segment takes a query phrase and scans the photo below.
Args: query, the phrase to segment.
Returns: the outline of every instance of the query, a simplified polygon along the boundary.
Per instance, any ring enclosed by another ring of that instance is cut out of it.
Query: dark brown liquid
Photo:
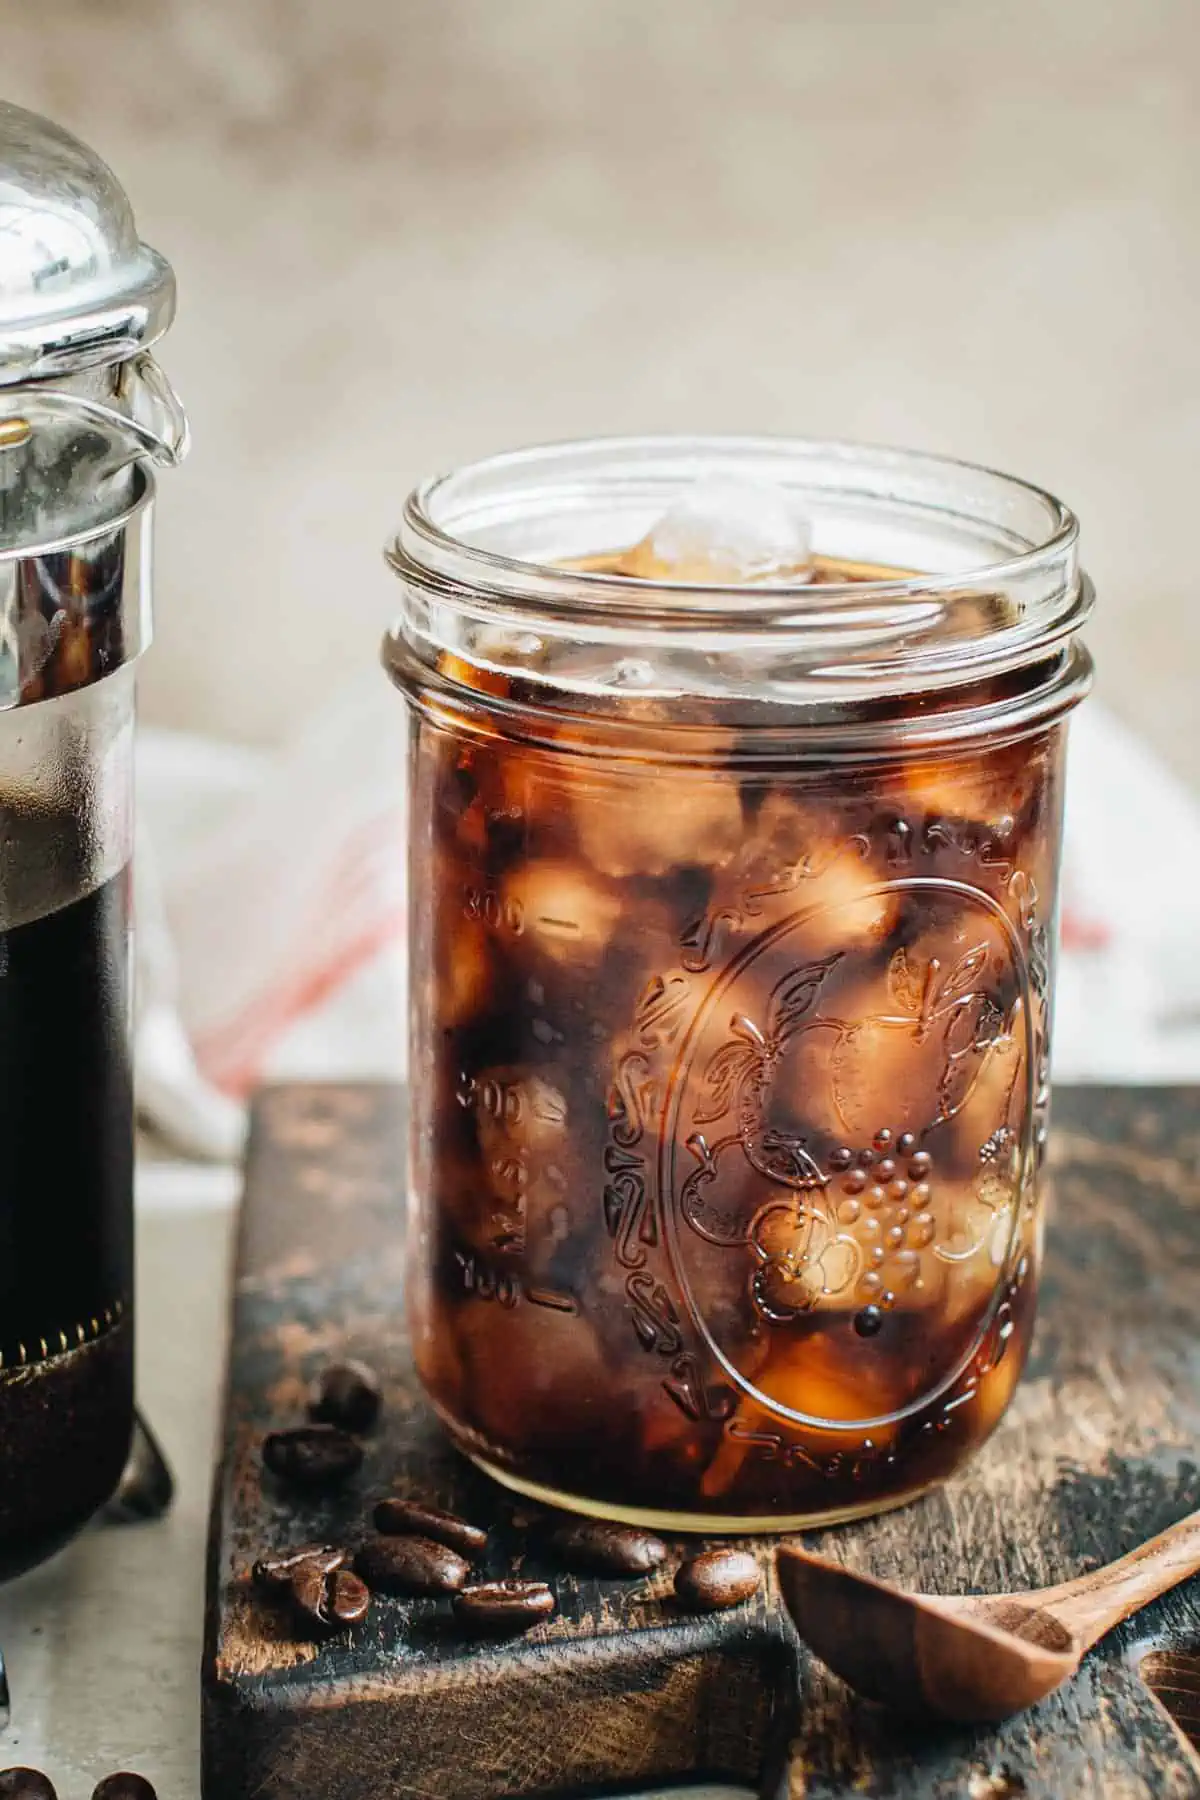
[[[88,1518],[113,1491],[125,1460],[132,1423],[132,1220],[133,1108],[128,1023],[128,871],[64,908],[0,934],[0,1138],[5,1163],[0,1210],[0,1571],[8,1573],[38,1560]]]
[[[1036,1300],[1038,1186],[1059,820],[1062,733],[920,759],[756,769],[745,764],[746,732],[697,702],[687,757],[662,760],[657,702],[604,698],[627,713],[623,759],[596,749],[604,727],[560,721],[543,744],[517,740],[501,703],[487,717],[440,697],[415,713],[412,830],[413,1307],[418,1365],[433,1400],[463,1446],[515,1483],[587,1504],[659,1517],[757,1521],[842,1516],[894,1502],[947,1475],[996,1425],[1025,1359]],[[491,673],[477,685],[496,701],[524,698]],[[630,729],[645,723],[645,760],[629,756]]]
[[[803,586],[817,586],[869,581],[893,581],[911,579],[914,572],[814,553],[803,574]],[[642,562],[643,546],[636,545],[617,553],[607,552],[572,560],[563,566],[588,572],[640,578],[671,575],[664,569],[651,572],[652,563],[643,574]],[[782,581],[789,579],[789,570],[781,567],[777,578]]]

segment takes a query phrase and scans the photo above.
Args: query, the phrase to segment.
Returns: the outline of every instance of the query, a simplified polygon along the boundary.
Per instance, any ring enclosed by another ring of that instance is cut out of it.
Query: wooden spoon
[[[968,1722],[999,1721],[1045,1697],[1075,1671],[1085,1653],[1114,1625],[1200,1568],[1200,1515],[1198,1511],[1118,1560],[1073,1581],[1033,1592],[955,1598],[908,1593],[792,1546],[780,1546],[776,1557],[781,1592],[802,1640],[826,1664],[860,1693],[906,1714]]]

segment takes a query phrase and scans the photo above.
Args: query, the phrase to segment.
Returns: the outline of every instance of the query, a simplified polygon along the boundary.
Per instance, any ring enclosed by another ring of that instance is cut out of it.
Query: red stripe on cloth
[[[1112,939],[1111,930],[1104,921],[1084,916],[1068,905],[1063,912],[1061,931],[1062,949],[1067,952],[1094,952],[1107,948]]]
[[[395,903],[396,883],[388,874],[387,860],[395,826],[393,814],[385,820],[367,821],[345,838],[337,861],[292,937],[292,949],[266,983],[229,1018],[192,1034],[198,1062],[206,1076],[225,1091],[241,1094],[256,1081],[273,1044],[296,1020],[320,1004],[368,960],[404,931],[404,909]]]
[[[336,955],[325,962],[296,972],[289,982],[275,988],[255,1010],[253,1022],[245,1022],[235,1037],[224,1029],[211,1039],[200,1037],[195,1046],[198,1066],[210,1082],[235,1098],[242,1098],[257,1085],[272,1047],[292,1024],[322,1003],[404,931],[404,917],[402,913],[380,921],[340,947]]]

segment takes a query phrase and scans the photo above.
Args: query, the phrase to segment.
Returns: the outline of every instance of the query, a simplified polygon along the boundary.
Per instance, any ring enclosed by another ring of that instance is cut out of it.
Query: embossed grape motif
[[[839,1036],[831,1055],[832,1088],[839,1115],[850,1132],[868,1127],[872,1110],[870,1071],[880,1059],[893,1064],[891,1112],[908,1126],[929,1131],[956,1116],[971,1098],[987,1060],[1001,1043],[1011,1039],[1011,1023],[981,983],[988,964],[990,945],[978,942],[947,967],[936,955],[919,962],[903,947],[894,952],[888,968],[887,985],[891,1011],[839,1026]],[[898,1037],[909,1052],[903,1067],[896,1068],[888,1050]],[[937,1098],[932,1116],[929,1111],[930,1089]]]
[[[758,1313],[768,1321],[782,1323],[814,1306],[821,1299],[846,1291],[862,1266],[862,1253],[854,1237],[838,1231],[825,1211],[791,1199],[769,1203],[756,1214],[750,1228],[750,1245],[760,1265],[751,1277],[751,1294]]]
[[[682,1214],[695,1232],[712,1244],[728,1247],[748,1244],[756,1261],[750,1288],[756,1307],[767,1319],[787,1318],[850,1286],[862,1259],[856,1240],[840,1231],[823,1197],[827,1180],[800,1137],[767,1127],[763,1113],[787,1046],[804,1027],[825,976],[840,959],[840,953],[789,972],[771,992],[765,1030],[741,1012],[732,1015],[729,1040],[711,1057],[703,1077],[709,1096],[696,1110],[695,1122],[703,1126],[733,1115],[737,1129],[709,1145],[703,1133],[694,1133],[687,1142],[699,1165],[685,1183],[680,1200]],[[718,1177],[723,1156],[739,1151],[751,1168],[769,1184],[790,1191],[790,1197],[768,1200],[744,1226],[707,1203],[705,1191]]]
[[[692,1318],[727,1373],[747,1395],[793,1415],[806,1414],[811,1360],[805,1322],[818,1314],[859,1344],[893,1345],[887,1315],[902,1314],[906,1362],[889,1349],[877,1366],[875,1411],[909,1410],[947,1379],[983,1330],[1014,1245],[1028,1118],[1029,1022],[1019,951],[988,899],[913,883],[921,908],[914,938],[873,965],[856,949],[790,960],[812,929],[811,913],[778,922],[748,944],[710,991],[679,1063],[670,1123],[675,1267]]]

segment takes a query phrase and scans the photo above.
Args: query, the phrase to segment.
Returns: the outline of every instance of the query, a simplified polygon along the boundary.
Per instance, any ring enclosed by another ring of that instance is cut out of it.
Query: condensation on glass
[[[459,1447],[513,1489],[586,1511],[709,1529],[775,1528],[857,1516],[901,1502],[944,1478],[989,1435],[1007,1405],[1029,1348],[1039,1277],[1065,725],[1091,670],[1076,634],[1091,605],[1070,513],[1044,492],[985,470],[915,455],[796,440],[648,439],[574,444],[496,458],[420,488],[390,554],[404,597],[385,659],[411,710],[411,1023],[410,1303],[418,1372]],[[740,585],[630,577],[630,549],[700,477],[782,490],[809,521],[816,562],[801,578]]]
[[[9,1574],[47,1554],[101,1506],[118,1481],[129,1445],[133,1411],[133,1096],[129,1018],[134,664],[149,641],[151,462],[174,464],[187,447],[184,416],[147,348],[171,323],[175,285],[168,265],[138,239],[128,201],[110,170],[86,147],[45,119],[0,102],[0,1131],[5,1166],[0,1198],[0,1573]]]

